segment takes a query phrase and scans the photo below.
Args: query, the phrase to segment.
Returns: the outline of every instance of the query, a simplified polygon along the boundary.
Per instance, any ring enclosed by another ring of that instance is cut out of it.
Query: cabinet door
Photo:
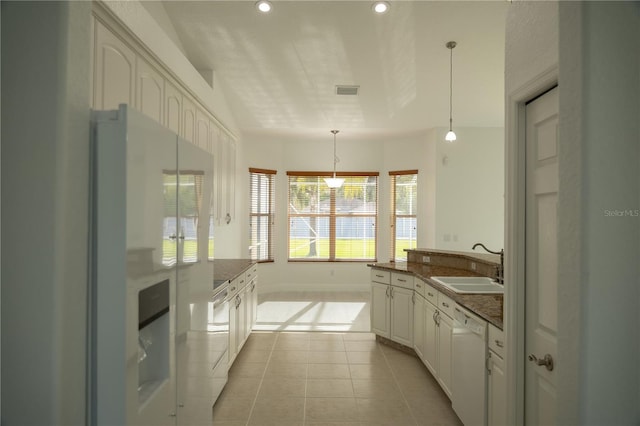
[[[437,377],[436,367],[437,369],[438,345],[438,328],[434,318],[437,312],[436,307],[431,303],[426,300],[424,309],[425,315],[425,331],[424,354],[423,362],[433,375]]]
[[[238,353],[237,346],[238,322],[238,299],[237,295],[230,299],[229,314],[229,346],[228,350],[229,358],[229,365],[230,367]]]
[[[258,279],[259,278],[255,277],[251,285],[251,303],[250,301],[251,309],[251,314],[249,326],[249,335],[251,332],[253,327],[256,323],[257,319],[258,297],[258,291],[257,287]]]
[[[246,294],[245,292],[246,288],[242,288],[238,293],[238,306],[236,310],[237,319],[236,342],[236,352],[239,353],[243,345],[245,340],[246,328]]]
[[[196,113],[196,108],[194,103],[188,96],[183,96],[182,123],[182,131],[181,136],[186,140],[195,144]]]
[[[403,288],[391,286],[391,339],[408,347],[413,347],[413,299],[414,291]]]
[[[425,338],[425,303],[427,303],[423,297],[417,294],[415,295],[414,316],[413,333],[414,349],[421,360],[424,360]]]
[[[93,108],[100,110],[117,109],[119,104],[124,103],[131,106],[135,106],[135,76],[136,56],[134,51],[100,22],[96,21],[95,35],[96,39],[94,55],[94,85]]]
[[[453,325],[453,320],[446,315],[440,313],[439,317],[438,332],[438,362],[437,366],[438,376],[438,381],[446,394],[451,398],[452,366],[452,347]]]
[[[200,147],[201,149],[206,150],[209,148],[209,117],[207,113],[200,109],[196,110],[196,128],[195,139],[194,143]]]
[[[225,203],[227,208],[225,216],[225,220],[229,223],[235,220],[235,198],[236,166],[236,147],[234,141],[229,137],[227,137],[227,159],[226,157],[227,165],[227,186],[226,191],[227,191]]]
[[[506,381],[504,360],[492,351],[489,351],[489,365],[488,388],[488,425],[507,425],[506,418],[507,413],[506,400]]]
[[[388,285],[372,282],[371,287],[371,301],[370,305],[371,329],[372,332],[383,337],[390,337],[390,286]]]
[[[164,79],[161,74],[142,58],[138,56],[136,64],[136,102],[135,107],[144,114],[161,124],[163,120],[164,94]]]
[[[164,104],[164,109],[165,117],[163,125],[168,128],[178,135],[182,135],[182,130],[181,126],[182,120],[182,95],[178,89],[173,84],[168,81],[165,81]]]

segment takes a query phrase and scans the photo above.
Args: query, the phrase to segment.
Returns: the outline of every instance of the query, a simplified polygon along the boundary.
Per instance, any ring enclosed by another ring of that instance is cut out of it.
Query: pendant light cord
[[[455,45],[454,45],[448,49],[450,49],[450,131],[452,131],[452,57],[453,47],[455,47]]]

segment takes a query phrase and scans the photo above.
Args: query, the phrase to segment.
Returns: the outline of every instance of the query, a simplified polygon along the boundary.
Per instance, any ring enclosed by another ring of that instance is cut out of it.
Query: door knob
[[[539,366],[545,366],[545,367],[548,371],[552,371],[554,368],[554,362],[552,356],[549,354],[545,354],[545,356],[541,359],[537,358],[534,354],[530,354],[528,357],[529,360],[534,362]]]

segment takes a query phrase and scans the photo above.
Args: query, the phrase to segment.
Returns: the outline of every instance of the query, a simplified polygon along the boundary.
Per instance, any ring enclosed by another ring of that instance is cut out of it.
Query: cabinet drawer
[[[432,303],[434,306],[438,306],[438,302],[437,298],[439,292],[434,289],[433,287],[428,284],[424,283],[424,293],[425,299]]]
[[[391,284],[391,273],[388,271],[386,271],[378,269],[372,269],[371,272],[371,281],[387,284]]]
[[[450,317],[453,318],[453,313],[455,304],[451,298],[442,293],[438,293],[438,305],[437,305],[439,310],[445,313]]]
[[[246,275],[247,274],[243,273],[236,277],[234,280],[233,279],[229,285],[229,296],[233,296],[246,286]]]
[[[246,276],[246,282],[248,283],[252,281],[257,275],[257,264],[256,264],[254,265],[253,265],[245,272]]]
[[[425,297],[426,292],[425,291],[426,286],[427,286],[425,282],[418,278],[414,278],[414,291],[423,297]]]
[[[395,286],[413,290],[414,286],[414,275],[405,274],[391,273],[391,284]]]
[[[498,355],[504,359],[504,349],[505,343],[504,336],[504,332],[491,324],[489,324],[489,342],[488,344],[490,349],[492,350]]]

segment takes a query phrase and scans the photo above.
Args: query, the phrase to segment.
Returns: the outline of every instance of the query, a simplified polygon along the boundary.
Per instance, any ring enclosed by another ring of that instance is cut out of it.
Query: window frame
[[[333,263],[335,262],[350,263],[377,262],[377,258],[379,218],[379,201],[380,185],[379,172],[336,172],[335,175],[342,178],[363,177],[376,177],[375,190],[376,194],[375,211],[373,214],[336,214],[336,189],[330,187],[330,211],[328,214],[320,213],[307,213],[291,214],[291,177],[311,177],[320,179],[333,176],[334,172],[312,171],[287,171],[288,180],[287,187],[287,220],[288,224],[287,239],[287,261],[292,263],[307,262]],[[329,218],[329,258],[291,258],[291,217],[304,217]],[[336,230],[337,219],[341,217],[353,218],[354,217],[365,218],[369,217],[374,219],[375,223],[373,242],[374,240],[373,258],[351,259],[336,258],[336,245],[337,239]]]
[[[398,258],[396,256],[397,243],[396,238],[396,230],[398,218],[414,218],[416,222],[416,246],[417,244],[417,210],[416,214],[404,215],[397,215],[396,210],[397,176],[416,175],[416,211],[418,206],[417,199],[417,187],[418,169],[413,169],[411,170],[389,171],[390,183],[390,262],[402,261],[406,261],[406,259]]]
[[[249,218],[250,258],[259,263],[271,263],[275,262],[274,238],[275,214],[275,177],[278,171],[269,169],[253,168],[249,167]],[[267,240],[267,258],[259,259],[255,249],[260,242],[253,240],[254,236],[253,230],[251,229],[254,218],[264,218],[266,217],[268,221]],[[254,206],[253,181],[254,177],[265,178],[268,180],[268,190],[267,213],[261,213],[259,206]],[[255,211],[254,207],[257,207],[257,211]]]

